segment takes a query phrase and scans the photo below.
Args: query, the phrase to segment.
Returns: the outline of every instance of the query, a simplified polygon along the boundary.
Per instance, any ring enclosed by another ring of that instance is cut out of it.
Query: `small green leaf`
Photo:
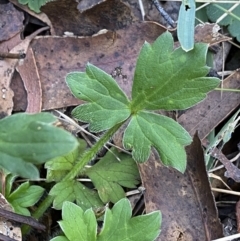
[[[63,181],[59,183],[58,183],[51,189],[50,194],[51,196],[55,196],[54,200],[53,205],[54,208],[60,210],[62,207],[64,201],[70,201],[72,202],[76,200],[76,203],[80,206],[81,206],[83,210],[85,210],[91,207],[92,207],[96,208],[104,206],[100,199],[96,191],[89,189],[85,186],[81,184],[81,183],[74,180],[70,180],[68,181]]]
[[[185,109],[190,107],[202,100],[206,97],[206,93],[215,88],[219,83],[219,79],[215,78],[205,77],[209,70],[209,68],[205,65],[208,45],[201,43],[196,44],[193,50],[187,53],[180,48],[173,50],[173,39],[170,33],[166,32],[159,37],[152,45],[145,43],[138,58],[133,84],[131,109],[133,113],[143,109],[152,110],[164,109],[168,110]]]
[[[10,204],[11,204],[14,209],[15,212],[22,215],[29,216],[30,216],[30,212],[29,211],[27,208],[33,206],[41,197],[44,191],[44,190],[42,187],[34,185],[30,185],[29,182],[24,182],[26,183],[23,183],[13,192],[8,196],[6,198]]]
[[[18,176],[10,173],[8,174],[7,175],[5,181],[5,197],[8,197],[10,195],[12,188],[12,186],[14,182],[17,177]],[[3,193],[2,191],[1,189],[1,193]]]
[[[155,147],[159,154],[162,162],[167,166],[171,166],[184,173],[186,166],[186,153],[183,147],[191,143],[191,138],[187,131],[173,119],[153,113],[141,111],[137,115],[133,116],[128,126],[125,131],[123,139],[123,144],[126,149],[131,149],[134,151],[132,153],[133,157],[136,161],[143,162],[147,160],[150,154],[151,146]]]
[[[27,4],[28,4],[28,6],[29,8],[37,13],[40,13],[40,10],[41,6],[45,5],[46,3],[50,1],[51,0],[18,0],[19,3],[24,5]]]
[[[237,38],[238,42],[240,42],[240,30],[239,32],[240,26],[240,5],[239,5],[231,11],[232,15],[228,12],[227,11],[235,4],[231,3],[222,3],[220,4],[209,4],[207,7],[207,14],[209,18],[212,22],[216,22],[224,13],[228,13],[228,15],[221,20],[218,24],[224,26],[228,26],[228,29],[230,33],[232,36]]]
[[[95,187],[98,191],[99,196],[104,203],[106,203],[110,201],[114,203],[125,197],[125,192],[121,186],[132,188],[136,187],[139,182],[140,178],[137,166],[134,160],[128,155],[123,153],[119,153],[116,148],[111,148],[112,154],[110,151],[96,164],[92,167],[87,170],[86,173],[91,179]],[[120,161],[117,160],[114,154],[119,157]]]
[[[183,2],[181,5],[178,18],[177,33],[178,39],[181,45],[181,46],[186,52],[192,50],[194,47],[194,29],[195,17],[195,13],[196,9],[195,0],[191,0],[185,1],[183,0]]]
[[[51,182],[53,181],[58,182],[63,179],[62,178],[66,176],[66,175],[74,166],[79,160],[80,156],[85,150],[87,146],[87,142],[82,139],[80,139],[79,142],[79,147],[73,150],[73,151],[66,155],[61,157],[58,157],[46,162],[45,165],[46,170],[47,168],[47,182]]]
[[[103,228],[98,236],[97,241],[123,241],[121,240],[128,241],[152,241],[156,239],[160,232],[161,220],[161,213],[158,211],[152,213],[131,218],[132,212],[130,203],[128,199],[122,199],[117,202],[111,210],[107,209],[105,214]]]
[[[62,216],[63,220],[59,222],[59,224],[62,230],[66,236],[70,241],[81,241],[79,240],[88,241],[92,241],[96,240],[97,230],[97,224],[96,220],[95,215],[92,209],[88,209],[88,210],[84,212],[81,208],[74,204],[70,202],[64,202],[62,210]]]
[[[75,137],[66,131],[51,125],[57,120],[54,116],[48,113],[31,114],[21,113],[19,114],[15,114],[11,116],[3,118],[0,122],[0,165],[5,169],[12,173],[19,175],[23,177],[37,179],[39,176],[38,169],[32,164],[41,164],[52,158],[66,154],[75,149],[79,145]]]
[[[90,123],[89,129],[94,132],[98,132],[104,130],[106,130],[123,121],[127,119],[130,115],[129,102],[125,94],[120,88],[112,77],[103,71],[96,67],[90,64],[88,64],[86,68],[86,72],[74,72],[67,75],[66,80],[67,84],[75,97],[90,102],[77,107],[73,110],[72,115],[76,118],[84,122]]]

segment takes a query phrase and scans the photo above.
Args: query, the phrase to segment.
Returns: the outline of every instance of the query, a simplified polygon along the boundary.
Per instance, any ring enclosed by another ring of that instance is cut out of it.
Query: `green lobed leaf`
[[[14,182],[17,177],[18,176],[10,173],[8,174],[7,175],[5,179],[5,188],[4,186],[5,190],[5,197],[8,197],[10,195],[12,188],[12,186]],[[3,193],[2,189],[1,192],[2,193]]]
[[[161,220],[161,215],[160,211],[153,212],[148,214],[135,217],[131,217],[132,215],[131,207],[130,202],[126,199],[122,199],[117,202],[111,210],[107,208],[105,214],[104,219],[104,223],[101,231],[97,236],[97,222],[92,209],[88,209],[85,213],[81,208],[74,204],[69,202],[64,202],[63,207],[62,216],[63,220],[59,222],[61,228],[69,241],[78,241],[82,240],[87,241],[135,241],[152,241],[156,239],[160,232]],[[56,238],[50,241],[66,241],[63,239],[56,239]]]
[[[151,112],[141,111],[137,115],[133,116],[128,126],[125,131],[123,139],[124,148],[133,150],[132,154],[134,159],[137,161],[142,162],[146,161],[149,157],[152,146],[157,150],[164,165],[171,166],[175,168],[181,172],[184,172],[186,165],[186,153],[183,147],[191,143],[191,137],[185,129],[174,120],[165,116],[159,115]]]
[[[88,188],[79,182],[75,180],[70,180],[68,181],[63,181],[56,184],[51,190],[49,194],[49,195],[54,196],[54,198],[53,207],[59,211],[62,207],[64,201],[72,201],[70,202],[76,201],[77,204],[84,210],[85,210],[92,207],[96,208],[104,206],[98,195],[96,191]]]
[[[21,113],[19,114],[15,114],[11,116],[3,118],[0,122],[0,165],[5,169],[12,173],[19,175],[23,177],[37,179],[39,175],[38,169],[32,164],[41,164],[52,158],[66,154],[75,149],[79,145],[75,137],[66,131],[51,125],[57,120],[54,116],[48,113],[31,114]]]
[[[66,236],[70,241],[78,241],[82,240],[87,241],[92,241],[96,240],[97,232],[97,224],[96,220],[95,215],[92,209],[89,209],[84,212],[80,207],[70,202],[64,202],[62,210],[62,216],[63,220],[59,222],[59,224],[62,230]]]
[[[230,12],[236,16],[236,17],[233,16],[229,14],[221,20],[218,24],[224,26],[228,26],[228,29],[230,33],[234,38],[235,36],[240,43],[240,30],[239,32],[240,26],[240,5],[239,5]],[[216,22],[218,18],[219,18],[235,4],[231,3],[222,3],[220,4],[209,4],[207,7],[207,13],[208,17],[211,21]],[[225,12],[224,10],[225,8]]]
[[[173,50],[173,40],[172,36],[168,31],[159,37],[152,45],[145,43],[138,58],[133,83],[131,109],[133,113],[143,109],[152,110],[163,109],[168,110],[185,109],[190,107],[202,100],[206,97],[206,93],[215,88],[219,83],[219,79],[215,78],[205,77],[209,70],[208,66],[205,66],[208,44],[199,43],[195,44],[194,48],[191,52],[186,52],[180,48]]]
[[[45,5],[46,3],[50,1],[51,0],[18,0],[19,3],[24,5],[28,4],[28,7],[32,10],[37,13],[40,13],[40,10],[41,6]]]
[[[67,84],[75,97],[90,102],[77,107],[72,111],[72,115],[76,118],[84,122],[90,123],[89,129],[94,132],[98,132],[104,130],[106,130],[123,121],[127,119],[130,115],[129,102],[124,92],[120,88],[112,77],[103,71],[96,67],[90,64],[88,64],[86,68],[86,72],[74,72],[67,75],[66,80]]]
[[[116,203],[112,209],[113,210],[107,209],[104,218],[104,223],[101,231],[98,236],[97,241],[123,241],[121,240],[128,241],[135,241],[133,240],[142,241],[152,241],[156,239],[160,232],[161,220],[161,215],[160,211],[153,212],[149,214],[131,218],[132,212],[130,203],[128,199],[122,199]]]
[[[43,194],[44,190],[42,187],[35,185],[30,185],[29,182],[24,182],[26,183],[23,183],[14,191],[8,196],[6,196],[6,198],[13,208],[16,213],[27,216],[30,216],[30,213],[28,209],[27,208],[32,206],[40,199]]]
[[[103,202],[106,203],[110,201],[114,203],[125,197],[125,192],[121,186],[132,188],[136,187],[139,182],[140,178],[137,166],[134,160],[128,155],[124,153],[119,153],[116,148],[111,148],[112,154],[109,150],[107,153],[101,160],[92,167],[87,170],[86,173],[91,179],[94,185],[97,190],[100,197]],[[116,156],[117,156],[121,161],[116,160]]]
[[[79,139],[79,144],[78,148],[74,149],[73,151],[66,155],[61,157],[58,157],[46,162],[45,165],[46,170],[47,168],[47,182],[51,182],[53,181],[58,182],[63,179],[62,178],[66,176],[66,175],[74,166],[79,160],[81,154],[85,151],[87,147],[87,143],[83,139]]]
[[[187,2],[183,0],[183,3],[181,4],[178,18],[177,31],[177,36],[183,50],[188,51],[192,50],[194,47],[194,33],[195,13],[196,8],[195,1],[196,0],[188,0]]]

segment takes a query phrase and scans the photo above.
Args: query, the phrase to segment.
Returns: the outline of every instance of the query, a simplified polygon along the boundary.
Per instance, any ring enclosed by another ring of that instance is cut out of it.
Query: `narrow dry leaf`
[[[222,152],[222,151],[217,148],[214,148],[211,152],[211,154],[210,155],[217,159],[223,164],[227,171],[226,171],[224,175],[229,178],[231,178],[236,182],[240,182],[240,169],[236,166],[229,160],[226,157]]]
[[[236,213],[237,227],[238,232],[240,233],[240,200],[239,200],[236,205]]]
[[[31,113],[36,113],[41,112],[42,102],[42,95],[41,84],[38,72],[38,70],[32,49],[33,48],[29,48],[27,52],[25,60],[24,59],[25,64],[23,65],[19,65],[17,66],[17,70],[22,78],[27,94],[27,100],[28,104],[27,107],[26,112]]]
[[[163,221],[160,235],[156,241],[197,240],[210,240],[222,237],[222,227],[219,221],[207,174],[205,167],[203,152],[199,138],[195,135],[192,144],[186,148],[188,161],[186,171],[184,175],[171,168],[167,168],[163,166],[155,159],[159,158],[153,154],[147,164],[139,165],[143,185],[146,189],[145,195],[146,207],[147,212],[155,210],[161,210],[163,218]]]
[[[13,96],[13,92],[10,87],[11,80],[14,72],[15,68],[19,61],[18,59],[5,59],[0,62],[1,71],[0,72],[1,96],[0,94],[0,118],[11,114],[13,107],[13,102],[12,100]],[[24,39],[24,40],[12,49],[11,49],[10,53],[26,53],[29,45],[33,38],[39,33],[49,28],[47,27],[43,27]]]

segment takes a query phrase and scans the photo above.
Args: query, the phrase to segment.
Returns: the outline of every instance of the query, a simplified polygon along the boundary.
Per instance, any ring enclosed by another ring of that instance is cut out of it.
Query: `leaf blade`
[[[54,196],[53,207],[59,211],[62,207],[64,201],[68,201],[72,202],[76,200],[77,204],[84,210],[85,210],[91,207],[96,207],[96,208],[104,206],[97,193],[97,192],[88,188],[79,182],[78,182],[74,180],[69,180],[71,181],[63,181],[56,184],[51,190],[49,195]]]
[[[134,160],[128,155],[123,153],[119,153],[116,148],[111,148],[112,154],[109,150],[107,153],[101,160],[92,167],[87,170],[86,173],[91,179],[94,185],[97,190],[100,197],[103,202],[106,203],[110,201],[114,203],[125,197],[125,193],[122,186],[130,188],[135,188],[139,182],[140,178],[137,166]],[[116,155],[120,160],[119,162],[116,158]]]
[[[97,241],[113,241],[111,240],[119,241],[124,240],[129,241],[133,240],[146,241],[150,241],[154,240],[158,236],[160,232],[161,220],[161,214],[159,211],[153,212],[149,214],[131,218],[132,213],[131,211],[131,207],[130,203],[128,199],[122,199],[117,202],[111,210],[107,209],[105,215],[103,228],[97,238]],[[142,223],[138,221],[141,219]]]
[[[192,50],[194,47],[194,29],[195,17],[195,13],[196,7],[195,0],[188,0],[187,4],[183,2],[180,7],[178,19],[177,31],[177,35],[180,43],[184,51],[187,51],[185,52]]]
[[[132,95],[131,110],[135,113],[140,110],[146,109],[151,110],[163,109],[168,110],[185,109],[190,107],[206,97],[206,93],[216,87],[219,83],[219,79],[204,77],[208,72],[208,67],[205,66],[207,49],[207,45],[200,43],[196,44],[193,50],[187,53],[180,48],[173,50],[173,39],[170,33],[167,32],[161,35],[152,45],[145,43],[140,53],[135,71],[133,84]],[[201,91],[197,90],[201,87]]]
[[[48,113],[31,114],[21,113],[0,119],[0,165],[7,170],[11,172],[27,178],[33,178],[37,179],[39,176],[38,169],[32,164],[41,164],[52,158],[63,155],[71,151],[77,147],[78,143],[75,137],[66,131],[51,125],[57,120],[54,116]]]
[[[95,66],[88,64],[86,68],[86,72],[74,72],[67,75],[66,80],[67,84],[75,97],[84,100],[88,102],[75,108],[72,113],[74,117],[84,122],[90,123],[89,127],[91,131],[96,132],[108,129],[121,122],[125,120],[130,116],[129,101],[125,94],[116,83],[114,79],[109,75]],[[108,119],[105,117],[108,116]]]
[[[175,168],[181,172],[184,172],[186,165],[186,153],[183,147],[191,143],[191,138],[187,131],[181,126],[176,122],[170,118],[153,113],[144,111],[140,111],[137,115],[133,116],[128,126],[125,131],[123,139],[123,144],[126,149],[132,149],[133,158],[137,161],[142,162],[146,161],[150,155],[151,147],[152,145],[157,150],[159,154],[164,165],[171,166]]]

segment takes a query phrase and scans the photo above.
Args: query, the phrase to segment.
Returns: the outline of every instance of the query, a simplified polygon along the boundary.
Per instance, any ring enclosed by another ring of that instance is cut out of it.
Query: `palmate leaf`
[[[125,197],[125,192],[121,186],[132,188],[136,188],[136,186],[139,182],[140,178],[137,166],[134,160],[128,155],[124,153],[119,153],[116,148],[111,148],[112,152],[108,151],[106,155],[97,163],[92,167],[87,169],[86,173],[91,179],[94,185],[97,190],[102,201],[106,203],[110,201],[114,203]],[[120,160],[120,161],[116,160],[116,155]]]
[[[83,121],[90,122],[90,126],[91,130],[105,130],[125,120],[130,116],[130,122],[125,132],[123,141],[126,148],[133,150],[133,158],[137,161],[143,162],[147,160],[150,154],[151,147],[155,147],[165,165],[172,166],[182,172],[186,169],[186,157],[184,146],[190,144],[191,138],[184,129],[171,119],[149,112],[160,109],[171,110],[186,109],[196,104],[204,99],[209,91],[214,89],[220,83],[218,78],[205,77],[209,70],[205,63],[208,45],[203,43],[196,43],[192,51],[186,52],[181,48],[173,50],[173,39],[171,33],[167,32],[159,37],[152,45],[145,43],[139,55],[134,76],[132,92],[132,101],[130,102],[111,77],[102,71],[91,65],[87,66],[86,73],[73,73],[67,76],[67,82],[71,90],[76,97],[91,102],[76,108],[73,112],[74,116]]]
[[[163,163],[168,166],[172,166],[183,173],[186,167],[186,154],[183,146],[187,145],[191,143],[191,138],[187,131],[180,125],[172,119],[165,116],[160,115],[144,111],[140,111],[137,115],[133,116],[124,134],[123,142],[125,149],[133,149],[133,158],[139,162],[143,162],[148,159],[150,154],[151,146],[155,147],[159,154]]]
[[[88,188],[79,182],[75,180],[70,180],[68,181],[63,181],[58,183],[51,189],[50,194],[50,195],[55,196],[53,204],[53,207],[59,211],[62,207],[64,201],[72,201],[70,202],[76,201],[77,204],[84,210],[85,210],[92,207],[98,208],[104,206],[104,205],[100,199],[97,192]]]
[[[111,210],[107,208],[105,214],[104,219],[104,223],[100,233],[97,235],[97,222],[93,210],[89,209],[84,212],[81,208],[74,204],[70,202],[64,202],[62,212],[62,218],[63,220],[59,222],[60,226],[66,237],[62,236],[56,237],[50,241],[78,241],[82,240],[87,241],[135,241],[135,240],[142,241],[152,241],[156,239],[160,232],[161,220],[161,213],[158,211],[153,212],[148,214],[135,217],[131,217],[132,215],[131,207],[130,202],[126,199],[122,199],[117,202]]]
[[[119,87],[113,78],[109,75],[95,66],[88,64],[86,68],[86,72],[74,72],[67,75],[66,80],[67,84],[71,90],[74,96],[78,98],[89,102],[79,106],[74,109],[72,113],[73,116],[81,121],[90,123],[89,129],[94,132],[97,132],[108,129],[121,122],[127,119],[130,115],[129,103],[128,99],[123,91]]]
[[[145,43],[140,53],[137,63],[133,82],[131,110],[134,112],[145,109],[150,110],[156,110],[160,109],[171,110],[185,109],[194,105],[205,98],[207,92],[219,85],[219,79],[215,78],[205,77],[209,70],[209,69],[206,65],[207,44],[199,43],[195,44],[194,49],[187,53],[180,48],[173,50],[173,39],[171,34],[167,32],[161,35],[152,45]]]

